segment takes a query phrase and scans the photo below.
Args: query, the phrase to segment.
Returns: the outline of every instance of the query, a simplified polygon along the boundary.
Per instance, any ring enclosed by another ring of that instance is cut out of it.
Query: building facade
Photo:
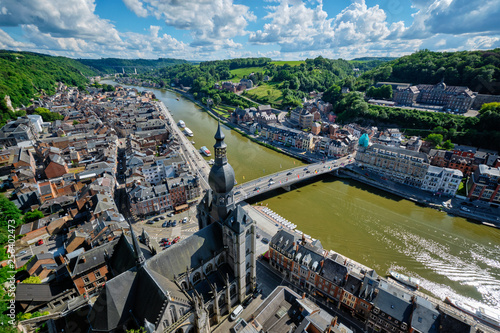
[[[366,148],[360,147],[356,155],[356,162],[370,170],[385,176],[390,179],[397,182],[416,187],[421,187],[429,166],[428,158],[426,154],[390,146],[386,146],[379,144],[374,144]]]
[[[490,167],[486,165],[481,164],[473,174],[469,181],[471,183],[471,187],[468,192],[468,198],[486,201],[497,204],[500,204],[500,167]]]

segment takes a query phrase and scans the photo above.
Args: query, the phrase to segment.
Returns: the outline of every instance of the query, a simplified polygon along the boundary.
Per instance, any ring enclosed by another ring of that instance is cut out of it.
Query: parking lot
[[[176,237],[178,242],[179,242],[195,233],[198,229],[198,223],[196,217],[196,208],[193,207],[189,210],[178,214],[168,213],[159,214],[148,218],[140,219],[133,225],[134,231],[138,234],[142,233],[143,228],[147,232],[151,240],[152,246],[156,248],[159,253],[165,246],[159,242],[162,240],[168,238],[171,246],[173,241]]]

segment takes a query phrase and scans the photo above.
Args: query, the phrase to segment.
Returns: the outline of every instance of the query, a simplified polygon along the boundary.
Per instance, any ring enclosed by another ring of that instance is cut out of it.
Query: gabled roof
[[[70,262],[70,268],[71,276],[76,276],[83,273],[87,272],[92,269],[106,262],[105,253],[107,253],[110,257],[113,253],[114,247],[118,241],[114,240],[80,254],[80,255]],[[84,260],[85,257],[85,262],[83,262]]]

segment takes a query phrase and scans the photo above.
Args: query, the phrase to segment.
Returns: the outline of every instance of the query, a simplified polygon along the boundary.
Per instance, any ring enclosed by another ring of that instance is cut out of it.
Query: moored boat
[[[179,123],[178,121],[177,126],[181,128],[185,128],[186,125],[185,124],[183,120],[179,120]]]
[[[396,280],[404,284],[414,288],[417,289],[419,288],[420,280],[416,278],[406,276],[406,275],[393,271],[389,271],[389,275]]]
[[[183,133],[187,136],[192,137],[194,135],[192,131],[189,128],[185,127]]]
[[[211,156],[211,153],[209,149],[205,146],[204,146],[200,148],[200,153],[206,156]]]
[[[467,313],[476,318],[485,322],[493,325],[500,328],[500,311],[493,309],[481,306],[474,306],[470,304],[458,301],[449,297],[446,297],[445,301],[451,305],[462,311]]]

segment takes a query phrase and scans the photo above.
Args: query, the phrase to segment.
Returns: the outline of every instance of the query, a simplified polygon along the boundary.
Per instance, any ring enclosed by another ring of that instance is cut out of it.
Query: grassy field
[[[225,118],[229,118],[231,114],[234,110],[235,109],[230,107],[224,106],[212,106],[212,110],[214,111],[221,116]]]
[[[248,76],[250,73],[255,72],[253,73],[259,72],[263,72],[263,67],[249,67],[245,68],[240,68],[231,70],[230,72],[233,76],[234,74],[236,76],[230,80],[233,82],[238,82],[245,76],[249,77]]]
[[[285,64],[289,64],[291,66],[297,66],[303,63],[305,63],[305,61],[272,61],[271,63],[276,65],[281,66]]]
[[[254,98],[264,103],[281,104],[282,98],[282,92],[276,88],[276,84],[263,84],[255,88],[247,91],[247,96],[252,99]]]

